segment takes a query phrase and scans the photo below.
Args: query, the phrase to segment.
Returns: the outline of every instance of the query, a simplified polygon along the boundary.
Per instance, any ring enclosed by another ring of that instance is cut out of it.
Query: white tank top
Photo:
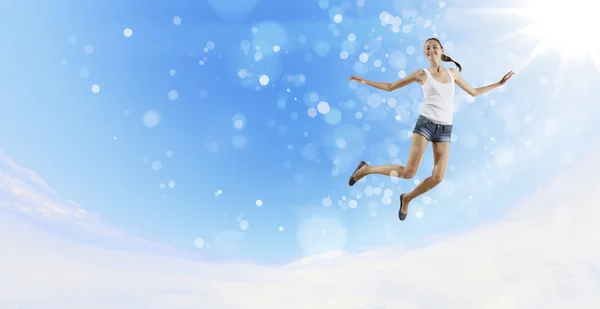
[[[454,79],[451,73],[448,69],[444,68],[450,77],[450,83],[441,83],[435,80],[427,68],[424,70],[428,78],[422,86],[424,98],[424,103],[421,115],[439,124],[446,125],[452,125],[453,115],[455,86]]]

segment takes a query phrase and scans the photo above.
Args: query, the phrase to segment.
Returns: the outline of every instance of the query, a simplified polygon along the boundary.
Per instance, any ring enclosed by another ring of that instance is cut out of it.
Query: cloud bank
[[[472,308],[590,308],[600,302],[600,242],[597,237],[600,227],[596,221],[600,214],[599,184],[593,180],[600,169],[593,156],[562,176],[554,179],[501,220],[481,226],[462,234],[437,238],[434,242],[410,249],[392,246],[359,254],[339,252],[316,258],[308,258],[283,266],[260,266],[248,262],[216,263],[199,261],[173,251],[168,254],[158,249],[165,246],[147,241],[132,232],[112,227],[74,202],[62,198],[34,172],[20,167],[0,151],[0,249],[0,308],[183,308],[256,309],[285,308],[291,309]]]

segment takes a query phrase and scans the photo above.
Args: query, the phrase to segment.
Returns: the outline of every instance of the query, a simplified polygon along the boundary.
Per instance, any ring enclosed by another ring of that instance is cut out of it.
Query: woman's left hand
[[[512,71],[510,71],[505,75],[504,76],[499,83],[501,85],[503,85],[515,74],[514,71],[510,70]]]

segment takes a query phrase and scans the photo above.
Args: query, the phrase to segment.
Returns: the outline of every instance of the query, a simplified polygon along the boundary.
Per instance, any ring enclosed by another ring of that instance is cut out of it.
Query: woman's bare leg
[[[373,174],[378,174],[388,176],[392,176],[400,178],[409,179],[414,177],[421,162],[422,157],[429,141],[423,136],[419,134],[413,133],[411,145],[406,166],[392,164],[376,166],[372,166],[367,164],[361,167],[353,176],[356,181],[358,181],[365,176]]]
[[[404,214],[408,214],[408,206],[411,201],[417,197],[425,193],[440,184],[445,174],[448,162],[450,149],[450,142],[442,142],[438,143],[432,143],[434,154],[434,168],[431,176],[425,179],[411,191],[403,195],[401,212]]]

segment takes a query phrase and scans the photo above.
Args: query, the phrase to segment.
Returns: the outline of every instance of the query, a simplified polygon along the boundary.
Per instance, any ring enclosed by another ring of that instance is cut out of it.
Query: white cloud
[[[600,301],[600,241],[597,237],[600,227],[596,221],[600,216],[598,185],[592,177],[600,172],[593,155],[589,161],[578,161],[578,169],[554,180],[501,221],[491,223],[458,235],[439,237],[434,242],[410,249],[394,246],[358,254],[335,252],[283,266],[260,266],[245,262],[216,264],[192,259],[188,256],[159,254],[127,248],[141,242],[134,234],[110,226],[97,218],[90,221],[84,218],[95,215],[84,212],[77,204],[61,199],[32,171],[27,172],[2,155],[0,210],[0,308],[180,308],[259,309],[284,308],[288,309],[425,308],[591,308]],[[65,225],[81,222],[80,227],[93,223],[95,227],[76,230],[94,239],[99,232],[102,239],[120,240],[124,245],[119,248],[82,242],[89,237],[70,238],[48,231],[47,224],[58,220]]]
[[[72,238],[93,242],[102,246],[117,249],[125,248],[139,251],[169,253],[177,250],[165,244],[151,242],[139,236],[135,230],[129,230],[112,226],[106,222],[97,214],[88,212],[77,203],[61,197],[36,173],[26,168],[20,167],[0,149],[0,212],[2,210],[24,216],[47,228],[60,232]]]

